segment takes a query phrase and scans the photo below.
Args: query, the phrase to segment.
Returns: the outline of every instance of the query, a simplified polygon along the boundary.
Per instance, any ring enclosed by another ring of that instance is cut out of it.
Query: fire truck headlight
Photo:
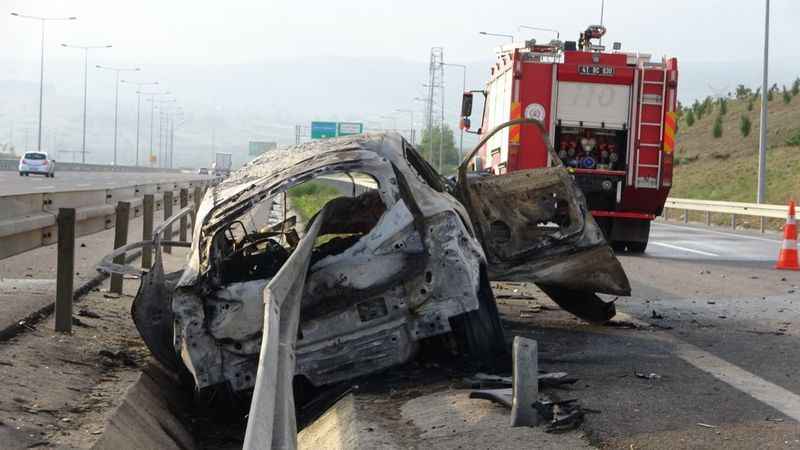
[[[603,180],[601,184],[603,190],[606,191],[611,191],[613,187],[613,183],[612,181],[607,179],[608,180]]]

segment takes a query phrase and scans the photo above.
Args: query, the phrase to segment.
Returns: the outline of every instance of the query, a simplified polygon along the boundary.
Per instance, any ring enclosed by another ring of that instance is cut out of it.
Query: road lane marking
[[[786,389],[766,380],[693,345],[675,338],[671,339],[676,346],[676,353],[679,358],[725,383],[759,401],[766,404],[797,421],[800,422],[800,396]]]
[[[658,222],[656,226],[662,226],[675,228],[693,231],[703,233],[708,233],[740,238],[753,240],[764,241],[773,243],[778,242],[782,242],[779,240],[759,237],[732,233],[724,232],[713,230],[696,228],[690,227],[671,224],[662,223]]]
[[[704,256],[719,257],[720,255],[713,253],[692,249],[675,245],[658,242],[651,241],[650,244],[653,245],[661,246],[681,251],[699,254]]]

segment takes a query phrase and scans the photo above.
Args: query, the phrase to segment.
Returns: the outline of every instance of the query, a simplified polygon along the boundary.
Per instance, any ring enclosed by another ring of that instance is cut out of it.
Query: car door
[[[591,321],[604,322],[614,315],[613,303],[603,303],[595,293],[630,295],[630,286],[626,274],[587,208],[585,198],[570,175],[561,165],[557,157],[550,157],[556,166],[512,172],[500,175],[466,173],[466,165],[482,143],[475,150],[463,163],[459,171],[457,191],[469,214],[487,258],[489,275],[493,280],[534,282],[561,306],[574,314]],[[547,142],[546,136],[540,124],[529,119],[516,119],[500,126],[485,136],[484,140],[503,127],[528,123],[538,125],[539,137]]]

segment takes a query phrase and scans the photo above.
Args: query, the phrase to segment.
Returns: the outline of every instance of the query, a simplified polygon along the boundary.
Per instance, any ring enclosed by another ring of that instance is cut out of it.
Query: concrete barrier
[[[137,380],[126,392],[121,403],[115,410],[107,421],[102,435],[92,448],[100,450],[176,449],[191,450],[198,447],[191,433],[172,411],[185,410],[188,399],[182,396],[176,380],[152,361],[142,372]]]

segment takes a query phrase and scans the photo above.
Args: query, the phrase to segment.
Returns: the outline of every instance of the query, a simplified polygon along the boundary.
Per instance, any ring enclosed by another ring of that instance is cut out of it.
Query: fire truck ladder
[[[664,63],[645,63],[642,67],[642,73],[640,85],[638,120],[638,132],[637,137],[639,141],[636,161],[634,182],[636,188],[645,188],[658,189],[661,183],[661,174],[663,135],[664,131],[663,126],[666,109],[665,103],[667,74]],[[654,186],[649,184],[640,186],[639,178],[640,168],[655,168],[657,172],[656,182]],[[643,109],[648,106],[659,108],[661,120],[658,123],[642,121]],[[654,148],[658,153],[658,164],[653,164],[641,163],[641,148]],[[641,143],[642,132],[645,127],[658,128],[659,143]],[[661,92],[660,99],[657,95],[651,94],[645,94],[645,85],[657,85],[661,87]],[[648,80],[646,76],[648,72],[648,67],[651,71],[658,71],[661,75],[661,81]]]

